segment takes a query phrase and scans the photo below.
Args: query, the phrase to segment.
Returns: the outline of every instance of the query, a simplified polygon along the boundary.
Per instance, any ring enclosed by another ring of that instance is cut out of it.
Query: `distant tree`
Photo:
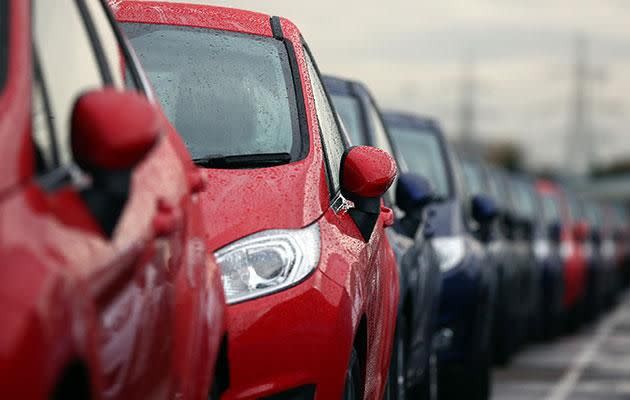
[[[523,159],[523,154],[521,149],[517,144],[510,142],[493,142],[495,143],[488,144],[486,148],[486,159],[494,164],[505,168],[510,171],[521,172],[525,170]]]

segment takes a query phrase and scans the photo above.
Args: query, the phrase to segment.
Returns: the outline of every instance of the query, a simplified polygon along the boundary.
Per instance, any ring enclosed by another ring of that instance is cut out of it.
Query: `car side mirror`
[[[364,239],[368,242],[381,211],[381,197],[391,186],[397,175],[397,169],[395,161],[386,151],[370,146],[355,146],[346,150],[342,158],[340,176],[342,193],[355,204],[348,212],[355,222]]]
[[[493,220],[497,217],[498,213],[498,209],[495,202],[490,198],[484,195],[474,195],[471,201],[473,203],[471,204],[472,216],[476,222],[480,224],[480,226],[487,226],[491,224]]]
[[[562,226],[560,222],[559,221],[555,221],[555,222],[550,223],[548,227],[548,235],[549,239],[555,243],[559,243],[561,239],[562,230]]]
[[[397,182],[396,191],[396,198],[397,206],[406,213],[410,213],[416,211],[420,211],[434,199],[434,192],[430,183],[427,179],[422,176],[411,173],[405,173],[401,174]]]
[[[154,146],[161,132],[161,122],[157,109],[140,94],[128,91],[120,91],[110,88],[92,91],[80,96],[73,109],[71,135],[73,155],[79,165],[87,171],[129,170],[139,163]]]
[[[342,189],[351,199],[360,198],[377,198],[383,195],[388,189],[396,178],[397,172],[396,164],[392,157],[386,152],[380,149],[369,146],[354,146],[345,151],[341,164],[341,185]]]
[[[111,88],[86,92],[75,102],[71,122],[71,140],[73,155],[76,162],[82,169],[90,174],[91,185],[80,193],[104,232],[111,237],[128,199],[131,186],[132,169],[141,162],[156,144],[162,131],[161,117],[157,108],[141,95],[135,92],[115,90]]]

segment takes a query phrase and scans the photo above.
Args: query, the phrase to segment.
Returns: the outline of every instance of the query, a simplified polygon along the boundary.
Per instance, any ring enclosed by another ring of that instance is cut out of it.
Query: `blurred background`
[[[365,81],[373,91],[382,108],[398,108],[438,117],[451,140],[477,144],[492,159],[513,169],[525,169],[536,173],[605,177],[630,171],[630,140],[627,140],[630,110],[630,50],[630,0],[577,1],[453,0],[414,2],[395,0],[381,3],[323,0],[314,2],[279,0],[262,2],[251,0],[191,0],[198,3],[207,3],[256,10],[290,18],[300,27],[317,57],[322,71]]]

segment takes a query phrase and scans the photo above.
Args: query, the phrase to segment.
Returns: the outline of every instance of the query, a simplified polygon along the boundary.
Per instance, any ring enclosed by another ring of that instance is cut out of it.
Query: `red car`
[[[124,42],[104,1],[7,0],[0,2],[0,148],[0,258],[4,264],[0,274],[0,399],[206,399],[224,331],[224,299],[218,267],[207,254],[197,192],[203,188],[203,178],[190,162],[184,146],[165,120],[130,49]]]
[[[548,181],[542,180],[537,182],[537,189],[541,196],[553,196],[559,201],[562,220],[561,222],[562,228],[560,238],[560,252],[564,262],[564,305],[567,321],[571,325],[580,324],[581,314],[587,281],[587,262],[584,245],[588,233],[586,225],[582,221],[578,220],[579,216],[575,202],[572,196],[555,183]]]
[[[235,9],[161,2],[121,1],[116,8],[116,15],[138,54],[168,116],[179,131],[208,183],[202,195],[208,247],[214,251],[222,271],[228,307],[228,350],[230,365],[230,386],[224,397],[228,399],[381,399],[387,379],[397,309],[399,285],[394,255],[383,229],[393,223],[393,211],[384,207],[381,198],[397,175],[394,161],[387,153],[372,147],[361,146],[349,148],[310,52],[296,26],[286,19]]]

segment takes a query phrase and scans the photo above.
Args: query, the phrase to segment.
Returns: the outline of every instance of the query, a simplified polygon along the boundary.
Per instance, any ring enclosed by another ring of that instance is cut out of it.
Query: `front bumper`
[[[354,334],[350,301],[344,289],[317,269],[308,279],[287,290],[256,299],[228,306],[228,342],[231,384],[223,399],[256,399],[260,398],[297,399],[307,398],[324,399],[341,398],[345,381],[345,375]]]

